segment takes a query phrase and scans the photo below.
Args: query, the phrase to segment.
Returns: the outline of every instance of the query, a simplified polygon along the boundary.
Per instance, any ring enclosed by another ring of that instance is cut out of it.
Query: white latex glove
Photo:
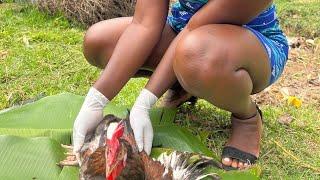
[[[74,149],[73,151],[77,156],[79,151],[83,145],[85,138],[86,134],[91,131],[94,130],[101,121],[103,118],[103,110],[106,105],[109,101],[105,96],[96,89],[93,86],[89,91],[86,97],[78,115],[74,123],[73,132],[73,143]]]
[[[149,155],[151,152],[153,136],[153,130],[149,114],[151,107],[155,104],[158,99],[153,93],[146,89],[143,89],[137,99],[130,113],[130,123],[133,130],[136,142],[140,152],[143,150]]]

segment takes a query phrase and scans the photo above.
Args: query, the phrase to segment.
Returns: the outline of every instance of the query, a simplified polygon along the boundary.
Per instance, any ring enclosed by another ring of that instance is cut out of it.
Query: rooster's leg
[[[63,153],[67,156],[66,157],[63,161],[61,161],[58,163],[56,164],[59,165],[60,167],[69,166],[79,166],[79,164],[74,153],[73,152],[73,147],[71,146],[61,144],[61,146],[67,150],[67,152]]]

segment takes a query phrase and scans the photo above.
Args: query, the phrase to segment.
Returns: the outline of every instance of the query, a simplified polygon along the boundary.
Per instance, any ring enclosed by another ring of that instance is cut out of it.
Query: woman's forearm
[[[135,11],[132,22],[123,33],[117,43],[117,44],[109,61],[100,77],[94,85],[94,87],[107,97],[110,101],[115,96],[144,63],[159,40],[165,24],[168,10],[169,0],[137,0]]]
[[[100,77],[93,86],[111,100],[121,89],[127,82],[137,71],[143,64],[160,38],[162,28],[146,28],[145,26],[135,23],[131,23],[120,38],[108,63]]]

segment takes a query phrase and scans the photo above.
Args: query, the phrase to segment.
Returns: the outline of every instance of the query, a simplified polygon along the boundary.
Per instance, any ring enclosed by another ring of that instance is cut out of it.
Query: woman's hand
[[[140,152],[143,150],[149,155],[151,152],[153,136],[153,130],[150,118],[149,112],[151,108],[156,102],[158,99],[153,93],[146,89],[143,89],[140,94],[131,110],[130,115],[130,123],[134,133],[135,138],[138,148]]]
[[[135,138],[138,148],[140,152],[143,150],[148,154],[150,154],[152,146],[153,134],[153,130],[149,114],[149,110],[148,110],[144,108],[136,107],[135,107],[131,110],[130,115],[130,123],[134,133]]]
[[[106,97],[99,92],[99,91],[92,87],[89,91],[86,97],[78,115],[74,123],[73,132],[73,137],[74,153],[77,155],[79,151],[83,145],[85,137],[87,133],[95,129],[99,123],[100,123],[103,118],[103,110],[105,106],[109,101]]]

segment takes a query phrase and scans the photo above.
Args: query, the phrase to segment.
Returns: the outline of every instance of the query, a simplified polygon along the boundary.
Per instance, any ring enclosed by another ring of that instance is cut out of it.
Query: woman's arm
[[[124,85],[137,71],[143,64],[160,38],[166,19],[168,8],[168,0],[137,0],[136,9],[132,23],[127,28],[120,38],[116,46],[112,56],[99,79],[89,91],[74,123],[73,136],[74,151],[77,156],[79,151],[83,144],[86,134],[94,129],[103,118],[103,110],[106,105],[121,89]]]
[[[165,24],[168,11],[169,0],[138,0],[136,6],[135,12],[132,23],[127,28],[122,35],[119,40],[109,61],[102,74],[94,86],[97,89],[110,100],[116,95],[127,82],[138,70],[144,63],[159,40]]]

